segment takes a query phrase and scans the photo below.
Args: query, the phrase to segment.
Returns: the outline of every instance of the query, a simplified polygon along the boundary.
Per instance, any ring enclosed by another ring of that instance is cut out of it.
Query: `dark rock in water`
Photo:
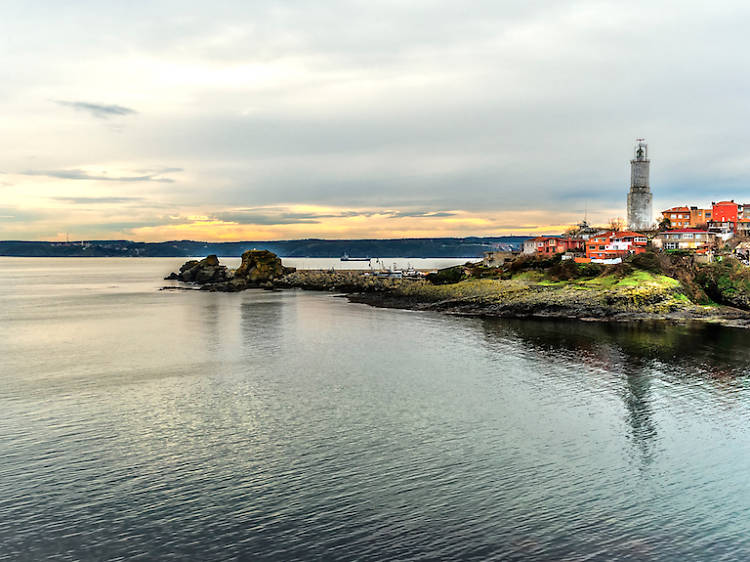
[[[191,260],[182,265],[178,273],[172,273],[164,279],[169,280],[177,280],[187,282],[194,282],[198,284],[215,283],[222,282],[228,278],[227,270],[226,266],[221,266],[216,255],[209,255],[201,261]]]
[[[266,250],[250,250],[243,253],[241,266],[235,271],[235,278],[240,278],[245,279],[247,283],[257,285],[264,283],[270,282],[294,271],[294,268],[287,268],[283,266],[280,258],[275,254]]]
[[[186,262],[180,269],[179,273],[173,273],[166,277],[167,280],[176,280],[194,283],[201,286],[202,290],[212,291],[235,292],[250,288],[274,288],[277,282],[286,275],[295,272],[294,268],[284,267],[280,258],[270,251],[264,250],[250,250],[243,253],[241,266],[236,270],[227,270],[226,266],[220,265],[218,259],[215,255],[211,255],[199,261],[193,260]]]

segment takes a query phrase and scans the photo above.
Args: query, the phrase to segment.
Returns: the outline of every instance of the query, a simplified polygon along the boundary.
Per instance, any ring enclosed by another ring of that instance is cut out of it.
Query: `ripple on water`
[[[24,284],[50,267],[43,259],[0,267],[0,331],[5,365],[0,393],[0,560],[232,560],[387,559],[410,560],[740,560],[750,555],[747,515],[750,497],[745,481],[750,455],[746,332],[716,328],[628,327],[566,322],[492,321],[369,308],[326,295],[296,292],[220,295],[197,292],[158,293],[159,276],[175,268],[174,260],[81,262],[57,271],[57,283]]]

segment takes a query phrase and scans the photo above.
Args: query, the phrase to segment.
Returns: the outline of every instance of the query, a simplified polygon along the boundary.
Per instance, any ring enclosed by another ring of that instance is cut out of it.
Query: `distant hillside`
[[[519,250],[526,237],[505,237],[429,238],[393,239],[327,240],[320,239],[265,241],[222,242],[174,241],[155,243],[136,242],[124,240],[97,240],[73,243],[22,241],[0,241],[0,256],[33,257],[171,257],[204,256],[210,254],[228,257],[239,256],[247,249],[267,249],[282,257],[310,257],[337,258],[347,254],[352,257],[377,257],[384,258],[399,257],[416,258],[481,257],[483,252],[496,249]]]

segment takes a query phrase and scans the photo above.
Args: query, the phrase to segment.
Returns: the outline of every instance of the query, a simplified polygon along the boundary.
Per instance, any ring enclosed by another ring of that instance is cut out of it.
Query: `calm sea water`
[[[162,277],[183,260],[137,259],[1,259],[0,271],[0,560],[748,560],[750,549],[750,333],[731,329],[633,328],[581,323],[484,320],[371,308],[323,293],[249,291],[239,294],[158,291]]]

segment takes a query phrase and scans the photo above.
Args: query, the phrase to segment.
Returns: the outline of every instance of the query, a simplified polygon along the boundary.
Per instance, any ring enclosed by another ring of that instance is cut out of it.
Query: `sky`
[[[424,237],[555,233],[587,216],[591,223],[624,216],[633,144],[639,136],[648,140],[655,211],[680,204],[704,205],[721,198],[750,201],[750,3],[739,1],[580,1],[558,0],[390,1],[158,1],[142,2],[2,0],[0,24],[0,239],[262,240],[300,238]]]

